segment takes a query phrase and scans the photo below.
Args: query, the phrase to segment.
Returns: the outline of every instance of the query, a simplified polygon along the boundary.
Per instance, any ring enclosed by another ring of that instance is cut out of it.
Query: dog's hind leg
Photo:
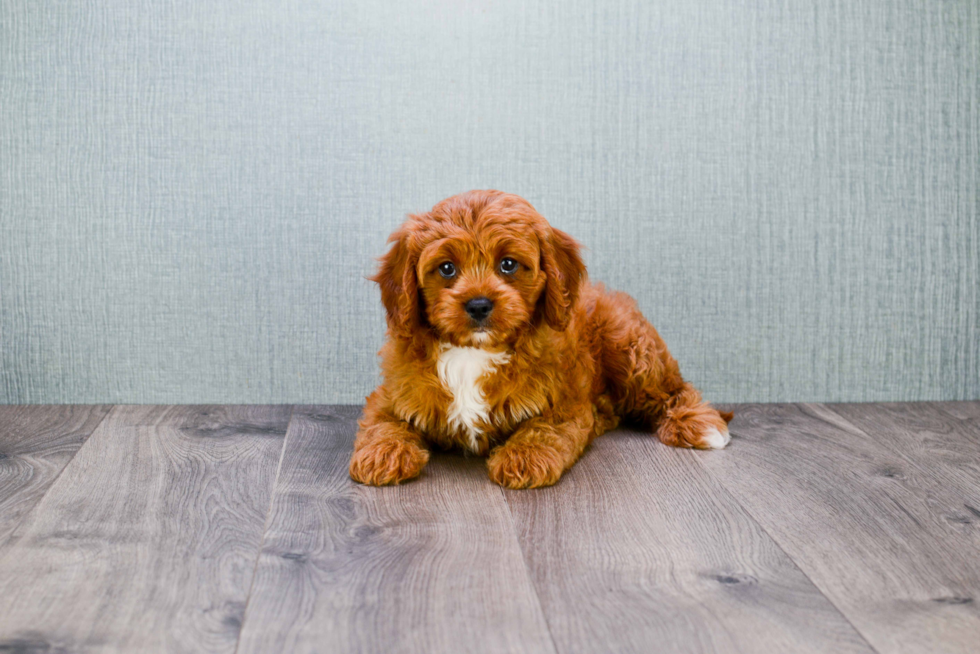
[[[700,393],[691,385],[685,382],[681,391],[669,397],[665,403],[662,418],[655,433],[664,444],[677,447],[692,447],[700,449],[717,449],[725,447],[730,441],[727,423],[731,418],[731,414],[722,414],[702,400]]]
[[[704,449],[723,448],[730,439],[727,426],[732,414],[721,414],[702,399],[698,390],[682,378],[678,365],[654,327],[644,318],[631,297],[621,293],[606,293],[600,288],[596,297],[592,317],[596,337],[595,346],[603,375],[604,389],[614,401],[620,415],[653,431],[663,443],[671,446]]]

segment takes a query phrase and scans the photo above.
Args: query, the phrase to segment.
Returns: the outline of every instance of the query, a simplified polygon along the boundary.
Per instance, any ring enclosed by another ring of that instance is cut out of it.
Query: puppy
[[[427,213],[412,216],[388,238],[392,245],[372,280],[379,284],[387,317],[388,339],[380,352],[383,382],[368,398],[355,443],[349,474],[355,481],[372,485],[396,484],[419,476],[428,460],[430,447],[457,448],[486,457],[491,480],[511,489],[554,485],[597,436],[627,420],[655,433],[667,446],[722,449],[729,441],[727,424],[732,414],[721,414],[702,400],[699,391],[684,380],[660,336],[641,314],[632,298],[589,283],[576,240],[549,225],[525,199],[497,191],[472,191],[443,200]]]

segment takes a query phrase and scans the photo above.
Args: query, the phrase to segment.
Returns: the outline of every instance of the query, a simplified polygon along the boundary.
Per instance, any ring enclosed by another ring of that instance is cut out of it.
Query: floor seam
[[[14,528],[9,534],[6,539],[0,542],[0,561],[5,557],[9,546],[17,540],[17,533],[30,516],[34,513],[71,463],[72,463],[79,453],[89,442],[92,436],[102,425],[110,414],[114,412],[118,405],[110,405],[109,410],[104,413],[97,423],[86,435],[84,441],[55,476],[51,482],[31,508],[23,515]],[[74,406],[100,406],[98,405],[71,405]]]
[[[272,486],[269,503],[266,514],[260,541],[257,551],[251,579],[242,615],[241,625],[237,635],[234,654],[238,652],[246,623],[248,612],[256,582],[257,574],[268,531],[270,525],[276,492],[278,488],[279,481],[293,418],[295,413],[296,405],[290,405],[290,412],[287,422],[282,446],[274,480]]]
[[[560,650],[557,645],[554,638],[551,627],[546,614],[543,609],[539,593],[532,576],[517,529],[516,521],[505,492],[502,487],[497,487],[500,494],[509,517],[513,535],[519,551],[522,565],[529,583],[548,636],[555,654],[559,654]]]
[[[703,464],[699,457],[694,457],[698,465],[745,513],[759,528],[766,536],[787,558],[793,565],[828,602],[847,623],[853,628],[856,633],[872,652],[882,654],[870,641],[863,631],[858,627],[842,609],[811,577],[794,557],[788,552],[774,535],[770,532],[753,512],[743,504],[737,494],[728,487],[719,475]],[[799,403],[793,406],[804,406]]]

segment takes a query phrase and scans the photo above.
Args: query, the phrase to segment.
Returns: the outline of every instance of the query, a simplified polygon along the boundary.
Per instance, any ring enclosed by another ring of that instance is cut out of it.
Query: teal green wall
[[[378,380],[375,354],[383,338],[383,317],[376,289],[364,279],[402,215],[469,188],[498,188],[524,195],[549,219],[587,244],[591,276],[634,295],[670,345],[685,373],[715,401],[958,399],[980,396],[980,6],[973,0],[789,0],[565,0],[550,2],[219,0],[38,2],[3,2],[0,15],[0,402],[360,402]]]

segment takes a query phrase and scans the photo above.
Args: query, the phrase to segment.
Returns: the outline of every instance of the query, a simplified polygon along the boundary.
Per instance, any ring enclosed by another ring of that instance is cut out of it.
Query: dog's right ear
[[[393,245],[388,252],[379,259],[380,264],[378,272],[370,279],[379,284],[382,302],[386,310],[388,326],[393,335],[401,335],[409,337],[419,329],[421,321],[416,270],[417,257],[410,228],[404,225],[390,235],[388,242]]]

